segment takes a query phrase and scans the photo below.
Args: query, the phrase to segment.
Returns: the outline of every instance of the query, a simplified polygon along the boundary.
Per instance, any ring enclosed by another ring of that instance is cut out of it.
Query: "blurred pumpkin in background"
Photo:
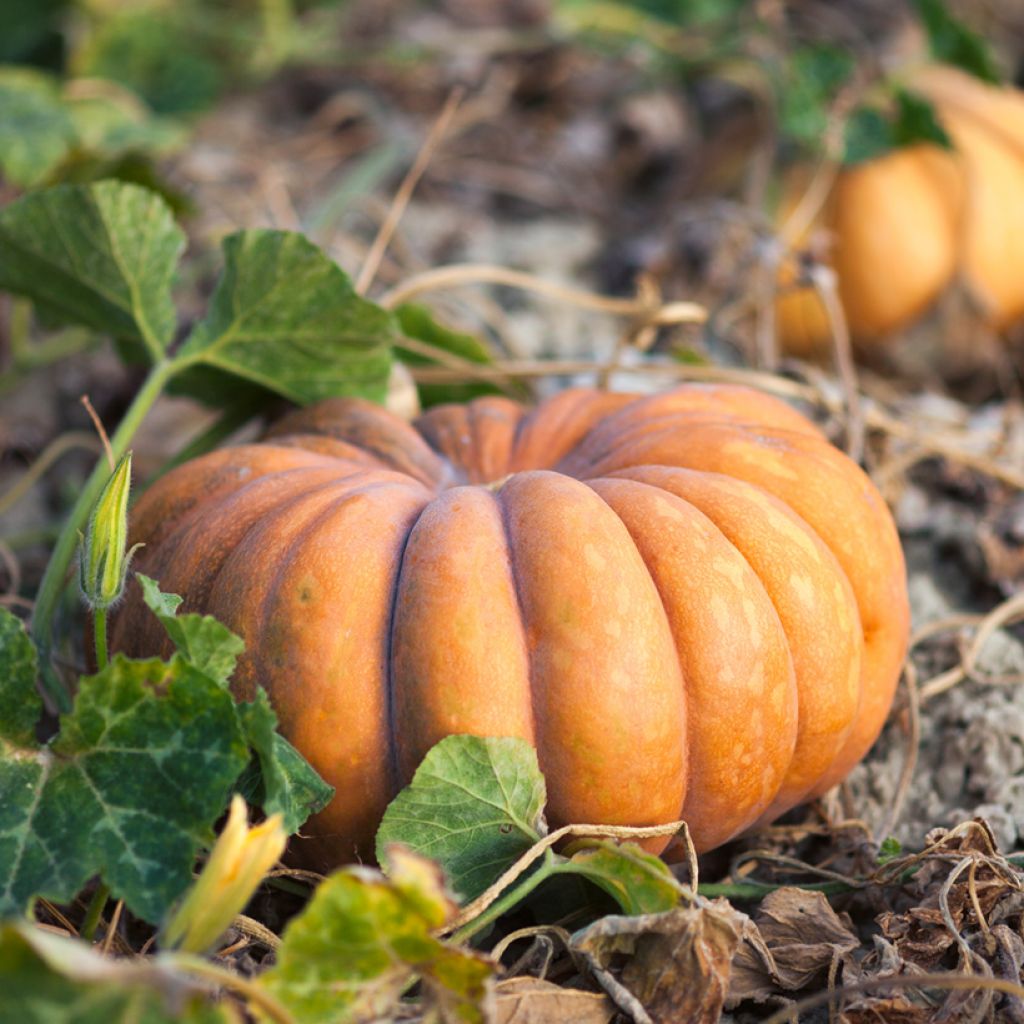
[[[911,324],[959,274],[989,325],[1000,330],[1024,314],[1024,94],[1017,89],[989,85],[958,69],[934,64],[914,73],[907,85],[934,104],[939,121],[954,145],[953,151],[927,142],[897,149],[881,157],[843,168],[811,224],[791,226],[791,217],[807,186],[806,173],[789,177],[777,215],[782,240],[791,250],[806,246],[817,233],[826,233],[831,242],[826,259],[836,272],[838,292],[852,336],[861,344],[879,341]],[[776,310],[781,348],[799,356],[823,350],[832,335],[822,302],[811,286],[793,288],[800,275],[796,256],[782,262]]]

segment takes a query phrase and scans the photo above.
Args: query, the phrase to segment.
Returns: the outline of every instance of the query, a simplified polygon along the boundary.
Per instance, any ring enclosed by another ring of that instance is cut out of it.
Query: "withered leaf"
[[[499,982],[496,987],[496,1007],[495,1024],[549,1024],[552,1020],[562,1024],[608,1024],[617,1010],[605,994],[562,987],[547,981],[532,977],[514,977]]]
[[[719,1019],[729,985],[730,966],[747,919],[722,899],[648,915],[604,917],[573,936],[573,950],[599,969],[612,972],[629,993],[641,1004],[655,1024],[715,1024]]]
[[[761,1001],[780,992],[793,992],[804,988],[826,971],[837,958],[841,959],[860,944],[848,923],[834,911],[823,894],[795,887],[783,887],[767,895],[762,902],[753,924],[748,927],[733,962],[728,1004],[733,1005],[745,999]]]

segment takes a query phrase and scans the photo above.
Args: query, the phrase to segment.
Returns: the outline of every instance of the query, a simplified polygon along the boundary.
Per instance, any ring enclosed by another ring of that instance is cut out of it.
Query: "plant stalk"
[[[92,941],[102,913],[110,895],[110,890],[104,883],[100,882],[93,894],[87,909],[86,914],[79,931],[82,938],[88,941]]]
[[[40,655],[40,664],[45,690],[62,714],[71,710],[71,696],[58,678],[50,662],[53,640],[53,623],[57,607],[64,589],[67,572],[75,554],[79,535],[109,475],[109,468],[102,457],[97,462],[62,529],[41,582],[32,619],[32,635]],[[180,368],[174,360],[161,360],[154,365],[111,439],[112,456],[116,461],[127,449],[142,420],[154,403],[168,381]]]

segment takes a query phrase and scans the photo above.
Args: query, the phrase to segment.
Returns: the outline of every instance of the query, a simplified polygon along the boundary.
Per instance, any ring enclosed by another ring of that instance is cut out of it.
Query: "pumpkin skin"
[[[369,402],[333,399],[287,416],[259,443],[216,451],[176,468],[145,493],[132,514],[132,543],[143,542],[138,567],[184,598],[183,609],[213,614],[247,640],[233,685],[243,699],[265,686],[285,734],[338,791],[332,803],[307,825],[301,856],[322,866],[372,856],[373,835],[386,806],[434,743],[452,733],[522,737],[535,745],[548,784],[550,822],[650,825],[686,818],[698,849],[705,851],[827,789],[844,776],[874,742],[887,715],[906,648],[909,619],[902,552],[889,512],[868,477],[801,415],[782,402],[745,388],[689,385],[649,397],[570,389],[531,411],[502,397],[433,408],[413,426]],[[136,657],[166,651],[168,642],[133,584],[112,628],[114,646]]]
[[[1019,272],[1024,255],[1024,92],[988,85],[955,68],[935,64],[915,71],[907,85],[930,100],[955,147],[953,152],[926,143],[895,150],[877,159],[843,169],[811,230],[826,230],[832,237],[830,260],[836,272],[839,294],[852,335],[864,345],[877,342],[915,321],[959,273],[989,325],[1000,330],[1024,315],[1024,277]],[[786,351],[802,355],[824,350],[831,334],[821,302],[811,288],[780,294],[776,307],[779,338]],[[800,176],[791,177],[778,212],[782,224],[803,193]],[[787,263],[780,270],[779,283],[784,289],[795,279],[795,268]],[[807,238],[787,238],[789,245],[803,245]]]

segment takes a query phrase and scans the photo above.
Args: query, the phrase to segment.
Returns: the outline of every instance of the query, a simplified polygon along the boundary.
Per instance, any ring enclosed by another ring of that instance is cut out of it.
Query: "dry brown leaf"
[[[574,935],[573,950],[599,971],[611,972],[655,1024],[715,1024],[719,1019],[729,984],[730,965],[747,919],[722,899],[651,915],[605,917]],[[644,1019],[611,994],[625,1011],[635,1019]]]
[[[804,988],[827,971],[835,959],[840,959],[859,946],[859,941],[846,920],[834,911],[823,894],[794,887],[783,887],[767,895],[761,903],[756,919],[747,929],[733,962],[728,1005],[733,1005],[745,999],[761,1001],[784,992],[793,992]]]
[[[562,987],[534,977],[516,977],[500,981],[496,987],[496,1009],[495,1024],[548,1024],[554,1020],[562,1024],[608,1024],[616,1011],[614,1004],[603,994]]]

